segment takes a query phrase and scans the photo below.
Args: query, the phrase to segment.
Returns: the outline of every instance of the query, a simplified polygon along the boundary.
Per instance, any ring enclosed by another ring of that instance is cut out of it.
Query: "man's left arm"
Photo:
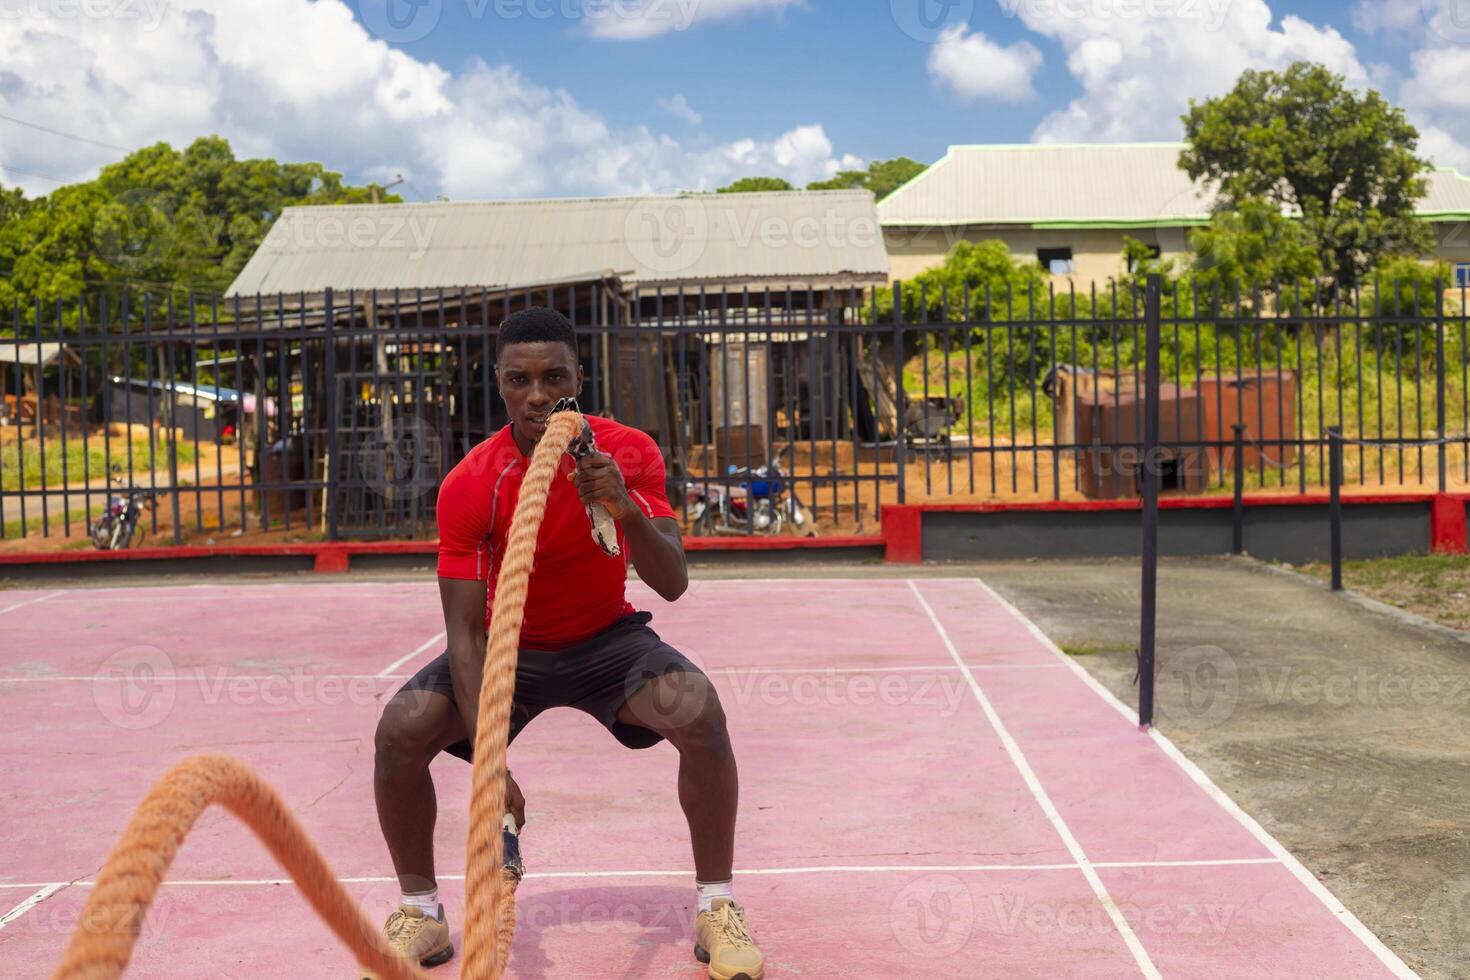
[[[656,446],[650,440],[644,454],[651,452],[653,459],[636,461],[628,480],[613,459],[598,451],[578,461],[574,481],[583,504],[601,503],[622,528],[630,559],[641,579],[667,601],[676,600],[688,587],[687,565],[678,524],[668,503],[664,486],[664,465]]]

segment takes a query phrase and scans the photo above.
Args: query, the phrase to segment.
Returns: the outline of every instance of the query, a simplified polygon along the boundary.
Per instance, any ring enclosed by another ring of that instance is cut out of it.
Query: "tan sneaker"
[[[712,980],[760,980],[763,976],[763,956],[756,947],[748,931],[743,908],[731,899],[718,898],[713,901],[711,911],[698,913],[695,923],[695,955],[700,961],[708,964],[708,977]]]
[[[391,914],[385,924],[384,930],[389,946],[400,955],[425,967],[437,966],[453,958],[454,952],[441,903],[437,916],[430,916],[416,906],[402,905]],[[361,973],[363,980],[379,980],[374,973],[365,970]]]

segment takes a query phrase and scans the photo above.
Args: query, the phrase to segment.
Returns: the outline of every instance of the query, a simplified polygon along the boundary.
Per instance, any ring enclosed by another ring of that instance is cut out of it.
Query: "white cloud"
[[[679,93],[670,98],[658,98],[658,104],[664,111],[694,126],[702,124],[703,116],[692,107],[683,94]]]
[[[1041,51],[1024,40],[1005,48],[980,33],[971,33],[966,26],[960,25],[946,31],[932,48],[928,61],[928,73],[937,82],[965,100],[986,99],[1009,102],[1025,100],[1033,95],[1032,80],[1043,61]]]
[[[799,183],[828,176],[854,159],[836,154],[822,127],[814,124],[722,144],[672,138],[643,127],[615,127],[564,90],[541,86],[509,66],[473,61],[457,73],[415,58],[376,39],[356,21],[343,0],[255,0],[248,5],[204,0],[171,0],[154,31],[115,19],[0,17],[0,113],[109,144],[136,148],[164,139],[180,149],[200,136],[217,133],[230,140],[238,156],[267,156],[289,161],[318,160],[358,181],[405,175],[409,199],[443,193],[455,199],[519,196],[639,193],[711,188],[758,171]],[[0,122],[0,164],[69,181],[88,179],[121,153]],[[0,170],[0,178],[35,194],[50,191],[55,183]]]
[[[1245,68],[1279,69],[1300,58],[1320,62],[1345,75],[1351,84],[1362,84],[1368,77],[1351,44],[1333,28],[1319,27],[1295,16],[1286,16],[1276,25],[1267,0],[995,0],[1005,16],[1017,17],[1025,27],[1059,44],[1066,53],[1068,69],[1082,91],[1064,107],[1045,116],[1032,135],[1038,141],[1114,141],[1181,138],[1180,116],[1187,110],[1187,100],[1214,97],[1230,89]]]
[[[1412,46],[1406,72],[1382,77],[1387,97],[1404,107],[1407,116],[1421,133],[1419,151],[1437,164],[1470,172],[1470,95],[1465,82],[1470,78],[1470,8],[1464,0],[1362,0],[1354,10],[1354,22],[1391,29]]]
[[[604,0],[604,2],[586,2],[583,19],[587,29],[594,37],[613,40],[640,40],[686,30],[697,22],[710,22],[763,13],[780,13],[790,8],[801,6],[804,0]]]

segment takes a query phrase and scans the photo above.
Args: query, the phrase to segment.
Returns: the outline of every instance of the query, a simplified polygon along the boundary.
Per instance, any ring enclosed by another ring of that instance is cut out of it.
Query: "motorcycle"
[[[140,543],[144,533],[140,525],[143,507],[156,510],[158,492],[136,489],[119,477],[109,477],[109,484],[127,488],[121,493],[111,496],[105,509],[89,526],[91,539],[98,550],[123,550],[133,545],[135,536]],[[120,471],[119,467],[114,466],[114,472]]]
[[[694,535],[727,535],[751,533],[779,535],[789,529],[796,534],[815,535],[817,531],[813,515],[788,485],[780,465],[780,452],[768,465],[752,468],[729,465],[724,483],[685,481],[685,516]]]

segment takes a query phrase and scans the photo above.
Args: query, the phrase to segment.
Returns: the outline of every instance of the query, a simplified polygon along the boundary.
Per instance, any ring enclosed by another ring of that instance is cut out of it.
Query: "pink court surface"
[[[1368,977],[1413,975],[1285,851],[1158,733],[1141,733],[1129,712],[978,579],[697,580],[674,605],[631,583],[631,599],[654,613],[653,627],[711,674],[728,715],[742,778],[735,884],[773,977]],[[227,752],[250,762],[283,795],[369,916],[381,922],[398,898],[373,805],[373,732],[384,698],[443,647],[437,588],[432,581],[13,591],[0,595],[0,827],[0,976],[46,977],[77,922],[91,882],[145,789],[172,763],[195,752]],[[541,715],[511,748],[510,761],[531,802],[523,840],[526,863],[510,977],[703,977],[691,953],[692,865],[675,783],[677,755],[669,745],[626,751],[589,717],[566,709]],[[208,811],[185,844],[141,932],[130,974],[141,977],[353,977],[355,965],[264,850],[231,815]],[[447,755],[436,761],[440,890],[459,946],[469,767]],[[458,958],[434,973],[456,976]]]

